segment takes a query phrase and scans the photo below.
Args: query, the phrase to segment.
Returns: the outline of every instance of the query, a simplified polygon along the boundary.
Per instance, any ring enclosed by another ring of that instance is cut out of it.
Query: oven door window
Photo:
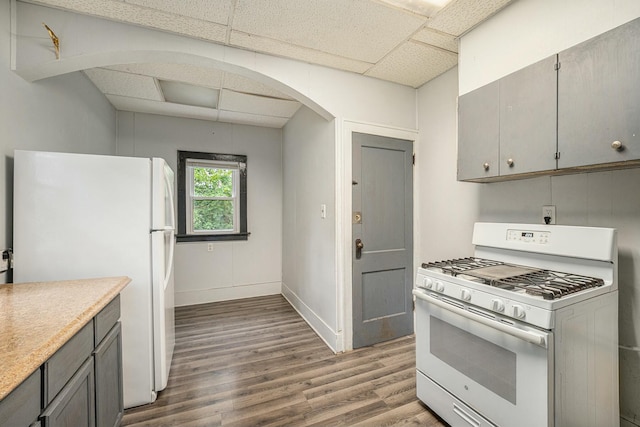
[[[418,370],[489,420],[498,425],[514,425],[532,427],[548,425],[552,413],[553,391],[553,359],[550,355],[553,339],[551,332],[529,328],[530,331],[545,337],[547,348],[537,345],[488,325],[484,322],[474,320],[423,300],[416,299],[416,350]],[[526,329],[526,324],[518,327]]]
[[[517,354],[511,351],[450,324],[433,316],[430,323],[431,327],[430,334],[431,354],[477,383],[515,405],[516,401],[516,387],[517,377],[516,366]]]

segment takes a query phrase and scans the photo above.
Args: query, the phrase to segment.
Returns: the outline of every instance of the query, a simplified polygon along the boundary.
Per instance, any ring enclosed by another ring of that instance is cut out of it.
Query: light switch
[[[321,209],[320,214],[322,219],[325,219],[326,217],[326,204],[321,204]]]

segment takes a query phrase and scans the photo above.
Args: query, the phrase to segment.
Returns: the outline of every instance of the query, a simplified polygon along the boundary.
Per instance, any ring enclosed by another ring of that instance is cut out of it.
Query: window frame
[[[250,233],[247,230],[247,156],[243,155],[226,154],[186,151],[178,150],[178,171],[177,175],[178,195],[178,225],[177,242],[212,241],[247,240]],[[209,163],[213,166],[217,164],[223,167],[225,163],[237,165],[237,172],[234,171],[238,179],[234,175],[234,190],[239,208],[234,210],[234,232],[193,231],[189,230],[188,223],[193,221],[188,221],[187,216],[192,214],[192,180],[192,174],[188,173],[189,163],[200,163],[204,164]]]

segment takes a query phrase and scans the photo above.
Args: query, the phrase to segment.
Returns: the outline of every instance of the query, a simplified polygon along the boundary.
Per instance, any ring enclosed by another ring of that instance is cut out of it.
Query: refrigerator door
[[[152,186],[153,200],[152,221],[154,228],[151,234],[152,240],[153,300],[154,334],[155,390],[160,391],[166,387],[175,344],[174,289],[173,264],[175,240],[174,176],[173,172],[163,159],[153,158],[153,181]]]
[[[155,399],[154,384],[152,289],[150,236],[151,222],[151,159],[144,158],[24,151],[16,150],[14,160],[14,282],[45,281],[126,275],[133,280],[121,293],[121,313],[123,348],[124,403],[126,408],[151,402]]]

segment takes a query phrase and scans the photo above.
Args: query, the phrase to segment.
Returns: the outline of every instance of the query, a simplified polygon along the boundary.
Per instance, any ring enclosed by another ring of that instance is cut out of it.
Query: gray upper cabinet
[[[486,182],[536,175],[566,173],[591,169],[611,169],[621,167],[640,166],[640,67],[640,17],[615,29],[552,56],[460,97],[458,115],[458,180]]]
[[[556,138],[557,108],[556,98],[557,84],[557,74],[556,70],[557,56],[554,55],[511,74],[499,80],[500,90],[500,162],[499,172],[501,176],[553,170],[556,168],[556,152],[557,142]]]
[[[567,168],[638,160],[640,156],[640,18],[559,53],[558,128],[559,168]]]
[[[485,179],[498,176],[499,172],[499,82],[494,82],[459,97],[458,104],[458,169],[457,174],[458,180],[466,180]]]

